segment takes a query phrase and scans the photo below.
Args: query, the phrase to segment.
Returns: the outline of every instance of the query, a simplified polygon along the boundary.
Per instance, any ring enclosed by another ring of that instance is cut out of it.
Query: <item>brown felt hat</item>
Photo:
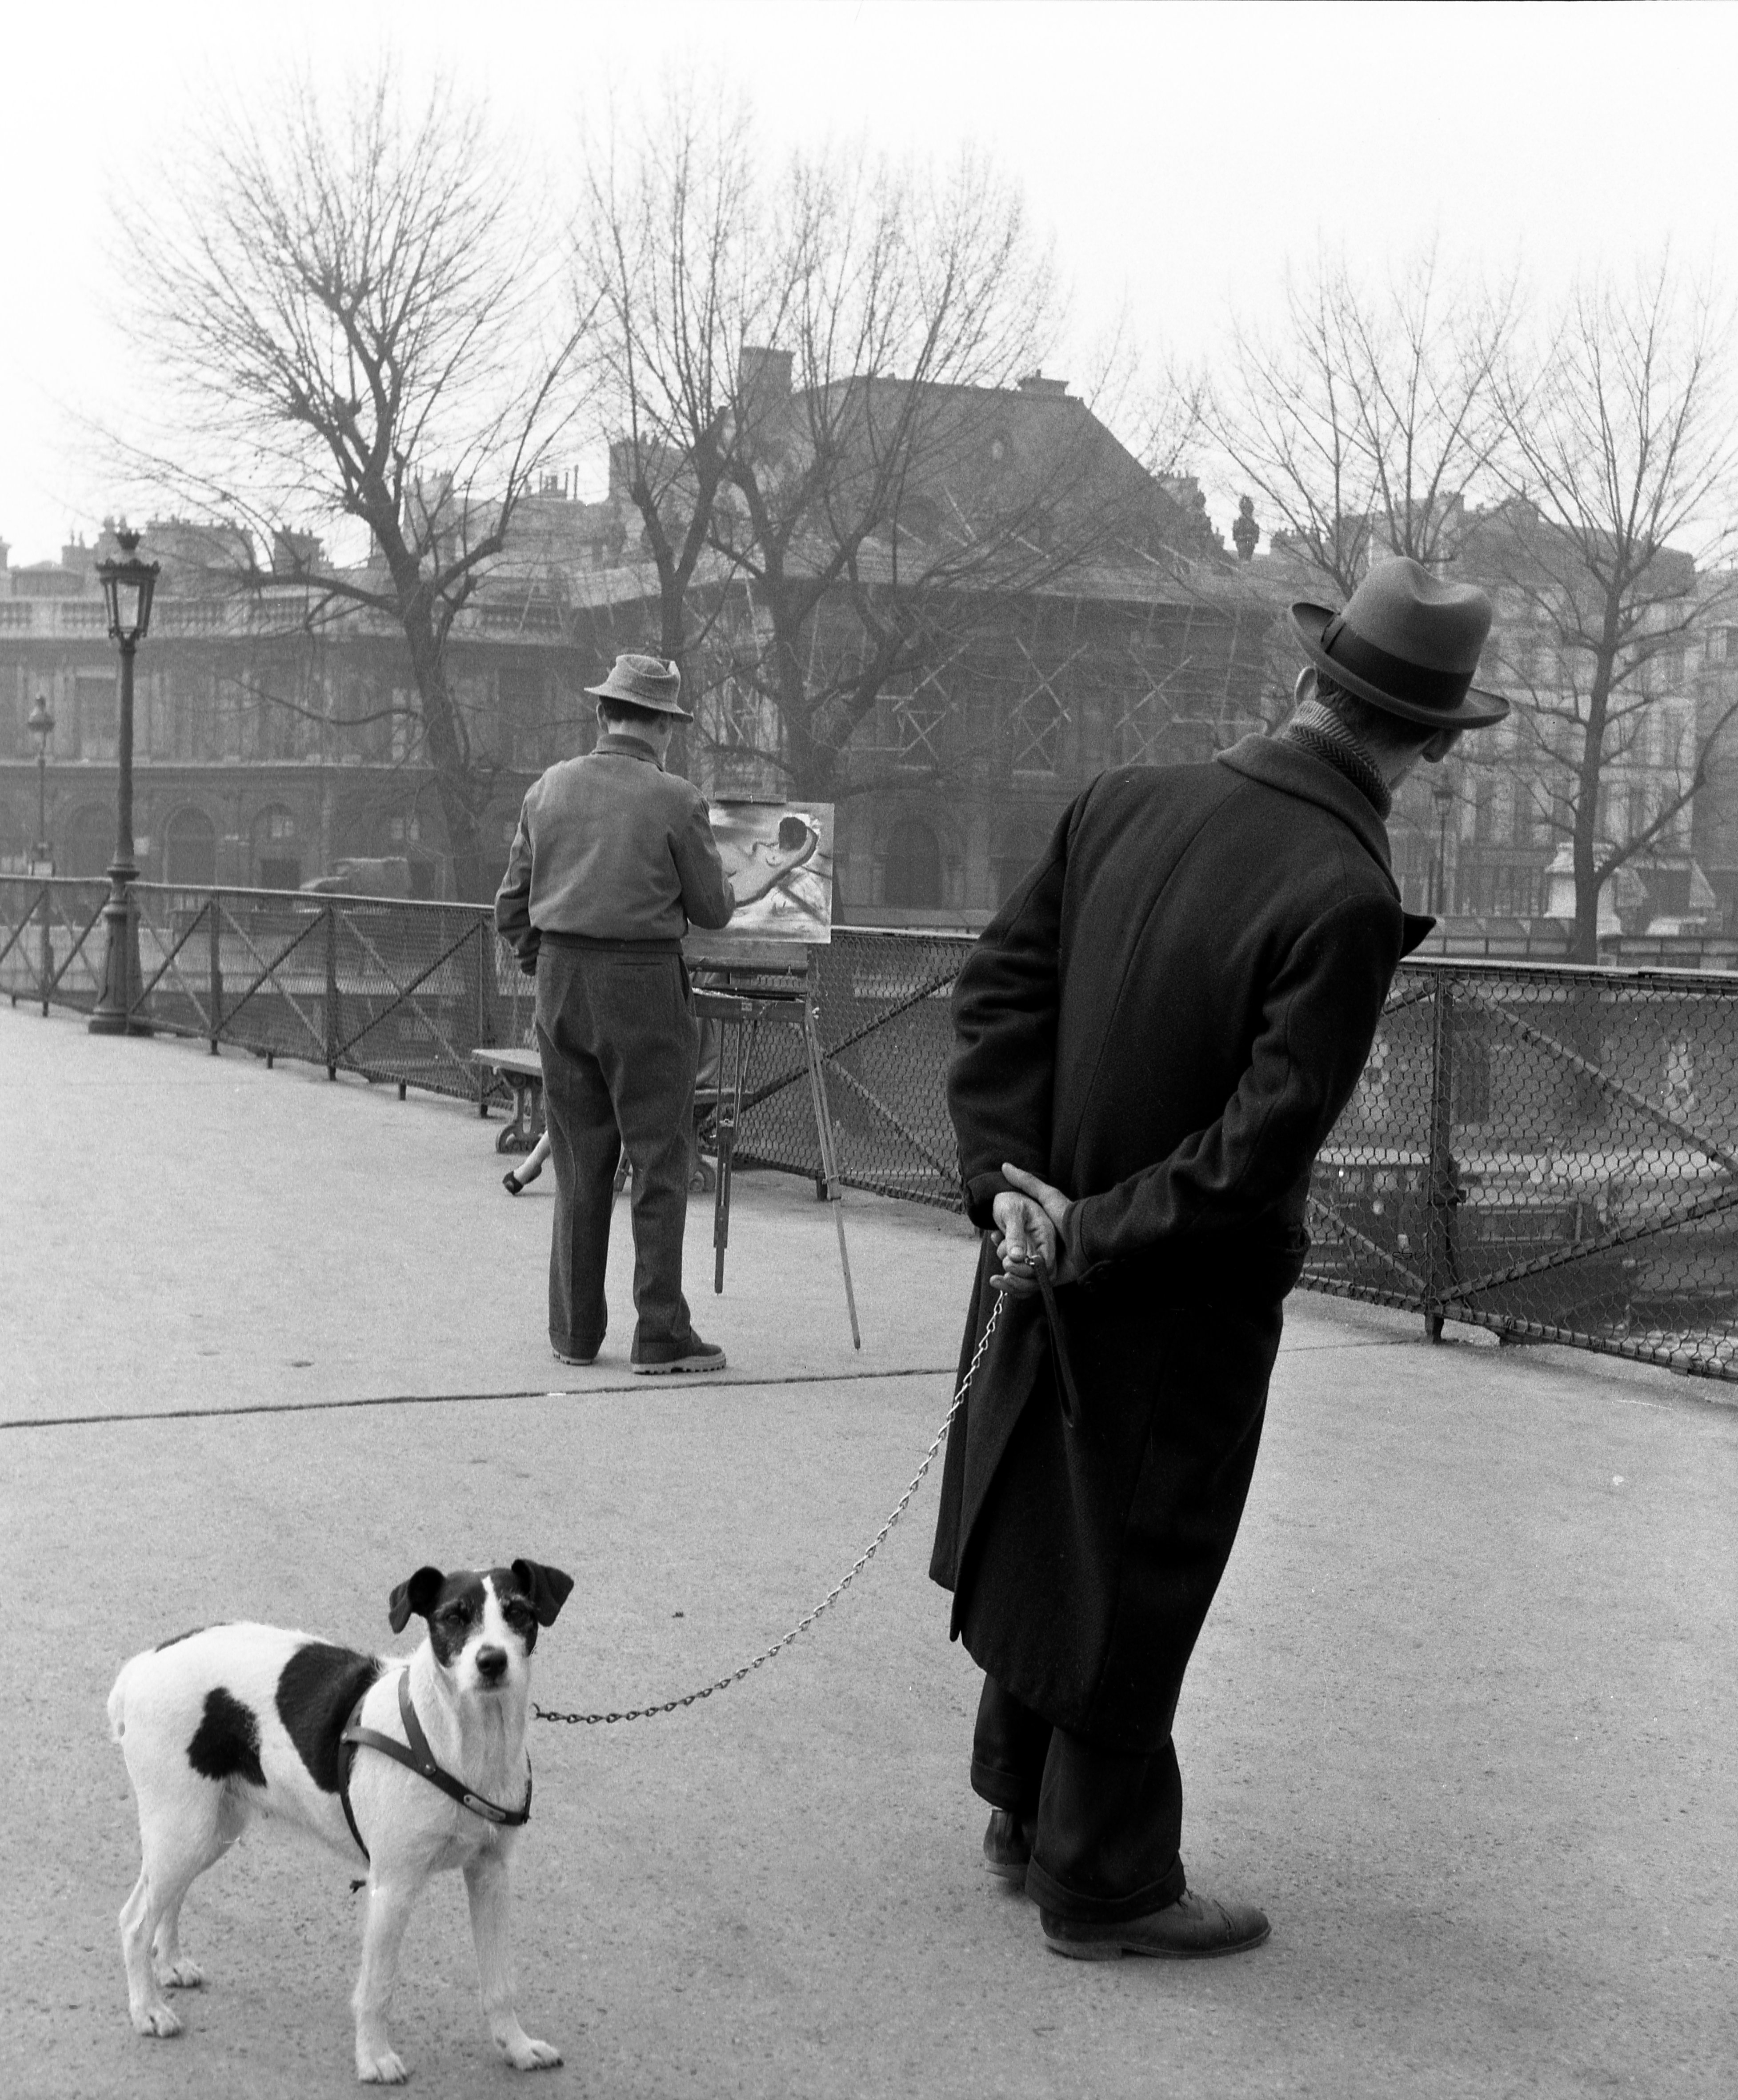
[[[1440,581],[1410,558],[1396,558],[1371,569],[1341,613],[1305,601],[1293,604],[1290,616],[1304,649],[1317,668],[1349,692],[1388,713],[1433,727],[1464,729],[1490,726],[1508,715],[1510,701],[1471,685],[1492,622],[1492,600],[1477,586]]]
[[[584,689],[588,695],[603,700],[613,700],[690,721],[694,716],[680,704],[681,677],[677,667],[654,656],[626,653],[619,655],[607,677],[600,686]]]

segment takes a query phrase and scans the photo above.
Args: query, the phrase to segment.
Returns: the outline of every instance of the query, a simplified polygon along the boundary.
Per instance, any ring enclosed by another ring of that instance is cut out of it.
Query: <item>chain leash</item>
[[[733,1671],[699,1689],[657,1705],[619,1712],[565,1713],[545,1710],[532,1702],[532,1714],[539,1720],[575,1725],[611,1725],[668,1714],[692,1705],[739,1683],[782,1652],[836,1603],[873,1557],[911,1502],[964,1403],[1001,1315],[1004,1297],[999,1292],[990,1317],[947,1413],[904,1493],[866,1549],[827,1595],[772,1645]]]

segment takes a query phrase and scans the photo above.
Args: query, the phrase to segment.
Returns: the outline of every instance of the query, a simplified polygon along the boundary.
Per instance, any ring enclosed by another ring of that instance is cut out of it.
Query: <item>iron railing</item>
[[[1311,1191],[1309,1287],[1420,1312],[1436,1332],[1448,1317],[1492,1329],[1507,1338],[1558,1340],[1723,1378],[1738,1378],[1738,977],[1714,973],[1414,961],[1399,973],[1360,1086],[1319,1158]]]
[[[139,882],[130,890],[139,911],[140,986],[131,1011],[157,1031],[244,1047],[272,1061],[280,1056],[383,1081],[486,1102],[493,1082],[470,1061],[474,1048],[524,1041],[531,1027],[532,989],[484,907],[252,889],[192,889]],[[104,881],[0,876],[0,995],[82,1010],[92,1009],[102,989]]]
[[[945,1075],[952,1043],[949,1000],[955,979],[973,942],[965,937],[899,931],[836,929],[831,946],[812,950],[806,991],[816,1005],[827,1098],[841,1178],[851,1186],[957,1211],[962,1208],[956,1143],[945,1102]],[[825,1180],[798,1020],[762,1028],[757,1033],[747,1075],[737,1153],[739,1159]]]
[[[1563,1341],[1724,1379],[1738,1379],[1738,975],[1414,959],[1396,977],[1364,1078],[1320,1158],[1312,1186],[1307,1287],[1418,1312],[1435,1332],[1449,1318],[1509,1336]],[[529,1041],[532,992],[485,907],[249,890],[190,890],[139,884],[143,1012],[155,1028],[472,1100],[486,1109],[501,1083],[470,1061],[472,1049]],[[803,991],[815,1002],[840,1173],[849,1185],[955,1211],[960,1207],[955,1146],[944,1101],[952,983],[973,942],[959,936],[843,929],[812,957]],[[89,1011],[101,991],[104,882],[0,876],[0,995]],[[787,1021],[761,1024],[748,1063],[738,1159],[823,1180],[798,1007]]]

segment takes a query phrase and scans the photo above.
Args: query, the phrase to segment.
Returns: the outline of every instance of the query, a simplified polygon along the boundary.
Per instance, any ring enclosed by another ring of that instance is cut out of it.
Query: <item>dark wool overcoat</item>
[[[1285,1295],[1301,1270],[1310,1167],[1362,1070],[1396,964],[1431,924],[1402,913],[1377,811],[1348,778],[1300,746],[1251,737],[1207,765],[1106,772],[1066,811],[1041,862],[987,927],[960,974],[953,1000],[957,1046],[948,1086],[971,1219],[988,1228],[1004,1161],[1039,1175],[1075,1199],[1069,1229],[1083,1275],[1055,1292],[1055,1333],[1040,1299],[1010,1300],[948,1440],[931,1574],[954,1593],[951,1630],[990,1675],[1046,1718],[1107,1747],[1153,1750],[1167,1736],[1187,1661],[1229,1554],[1253,1471]],[[968,1362],[996,1298],[990,1239],[985,1238],[960,1361]]]

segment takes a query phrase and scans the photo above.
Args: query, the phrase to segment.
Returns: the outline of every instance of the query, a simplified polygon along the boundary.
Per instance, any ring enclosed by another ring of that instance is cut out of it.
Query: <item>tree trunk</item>
[[[1616,608],[1608,601],[1602,646],[1595,659],[1587,717],[1579,761],[1573,843],[1576,909],[1571,961],[1591,965],[1598,961],[1598,924],[1600,889],[1598,828],[1600,795],[1605,757],[1604,742],[1616,649],[1614,633]]]
[[[1569,960],[1573,963],[1590,964],[1597,963],[1599,889],[1598,884],[1594,828],[1597,810],[1596,788],[1590,807],[1585,793],[1577,810],[1573,841],[1575,913]]]
[[[463,902],[487,902],[493,897],[496,871],[484,860],[478,787],[446,677],[443,655],[437,646],[427,594],[419,589],[404,607],[403,615],[426,743],[442,811],[456,898]]]
[[[803,666],[804,615],[787,602],[782,588],[769,576],[763,589],[772,624],[771,671],[783,748],[782,757],[787,794],[798,800],[826,800],[831,796],[836,753],[814,737],[814,704],[808,691]],[[812,607],[807,617],[818,616]]]

